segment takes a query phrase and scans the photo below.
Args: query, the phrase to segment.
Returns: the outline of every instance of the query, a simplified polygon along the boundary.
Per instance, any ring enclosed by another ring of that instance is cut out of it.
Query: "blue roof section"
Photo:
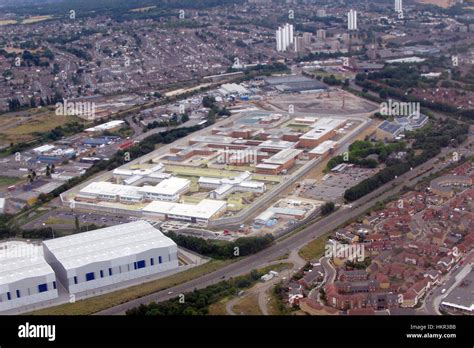
[[[397,117],[393,120],[397,123],[400,124],[407,124],[409,121],[408,117]]]
[[[53,164],[55,164],[61,162],[63,159],[59,157],[52,156],[48,156],[44,155],[45,156],[38,156],[36,159],[36,161],[38,161],[42,163]]]
[[[395,123],[387,121],[385,121],[381,124],[380,124],[378,128],[384,131],[392,134],[395,135],[402,130],[403,130],[402,126],[399,125]]]
[[[416,118],[414,117],[413,116],[410,120],[410,124],[414,125],[415,126],[420,126],[424,124],[427,121],[428,117],[428,116],[421,114],[420,115],[420,116]]]
[[[100,138],[89,138],[83,141],[83,143],[87,145],[101,145],[106,144],[110,141],[108,139]]]
[[[113,141],[117,141],[121,139],[121,137],[117,136],[101,136],[103,137],[89,138],[85,139],[83,142],[83,144],[90,145],[99,145],[106,144]]]

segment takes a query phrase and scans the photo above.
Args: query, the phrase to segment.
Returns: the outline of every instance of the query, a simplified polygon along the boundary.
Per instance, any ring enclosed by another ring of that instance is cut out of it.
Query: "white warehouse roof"
[[[114,128],[125,123],[124,121],[120,120],[114,120],[109,122],[86,129],[84,130],[87,132],[98,132],[103,131]]]
[[[99,195],[122,196],[133,197],[140,200],[142,196],[139,193],[140,187],[131,186],[109,183],[111,182],[93,182],[80,190],[80,194],[85,195],[83,194],[92,195]]]
[[[323,142],[316,147],[312,149],[309,153],[320,155],[322,155],[329,151],[331,149],[335,147],[337,143],[336,141],[328,140]]]
[[[149,250],[153,248],[168,247],[177,247],[174,242],[146,221],[139,220],[134,222],[110,227],[45,241],[43,243],[62,265],[66,269],[78,268],[91,263],[113,260],[118,258],[132,255]]]
[[[331,118],[326,118],[320,119],[318,121],[311,125],[312,129],[299,138],[301,139],[306,139],[311,140],[320,138],[344,124],[347,121],[343,119]]]
[[[225,207],[226,207],[226,201],[204,199],[196,205],[175,203],[168,202],[162,201],[154,201],[149,204],[143,208],[144,212],[164,214],[179,216],[193,217],[201,219],[208,219]]]
[[[52,275],[54,275],[53,270],[43,257],[42,251],[41,247],[24,243],[20,244],[16,244],[16,242],[5,242],[5,243],[0,244],[1,255],[0,253],[0,286],[5,285],[25,279],[33,277]],[[9,256],[10,252],[14,257]],[[7,249],[9,248],[13,249],[10,251]]]
[[[155,186],[150,186],[146,185],[141,188],[139,188],[139,192],[149,192],[157,194],[168,195],[173,195],[177,194],[191,184],[190,180],[175,177],[171,177],[162,181]]]
[[[53,145],[47,144],[33,149],[33,151],[40,154],[46,152],[53,150],[56,147]]]

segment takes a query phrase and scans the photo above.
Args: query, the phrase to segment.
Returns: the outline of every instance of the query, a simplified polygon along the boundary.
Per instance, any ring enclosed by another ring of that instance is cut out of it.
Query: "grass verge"
[[[71,303],[63,304],[55,307],[47,308],[32,312],[27,314],[36,315],[89,315],[115,306],[177,285],[212,272],[234,261],[234,260],[213,260],[207,263],[171,276],[109,293]]]
[[[332,233],[326,233],[314,240],[305,245],[303,248],[301,248],[299,252],[299,256],[307,261],[310,261],[314,259],[318,259],[322,256],[323,256],[328,236]]]

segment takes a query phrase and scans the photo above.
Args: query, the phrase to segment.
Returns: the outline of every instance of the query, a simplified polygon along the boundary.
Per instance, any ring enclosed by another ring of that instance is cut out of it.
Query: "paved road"
[[[334,283],[336,276],[336,270],[331,263],[329,258],[325,257],[321,259],[321,264],[323,267],[325,272],[324,283],[325,284],[330,284]]]
[[[443,277],[439,285],[432,289],[426,297],[424,301],[423,306],[417,311],[421,314],[430,315],[440,315],[439,306],[442,301],[459,282],[463,278],[470,268],[470,263],[472,262],[474,255],[474,251],[472,251],[463,257],[464,265],[457,268],[453,268],[450,272]],[[441,289],[446,289],[447,291],[443,294]],[[463,275],[459,276],[462,271]]]
[[[345,222],[360,215],[372,206],[377,200],[381,201],[399,192],[403,186],[413,184],[424,177],[443,168],[447,164],[436,163],[437,157],[402,175],[398,179],[383,186],[353,203],[351,209],[341,209],[311,225],[305,229],[276,242],[271,246],[256,254],[244,258],[213,272],[171,288],[130,301],[97,313],[101,315],[119,315],[142,304],[148,304],[153,301],[158,302],[165,301],[177,296],[167,294],[170,290],[175,294],[184,293],[203,288],[216,283],[224,279],[248,273],[252,269],[262,268],[262,265],[283,256],[288,250],[295,250],[326,233],[333,230]],[[443,149],[441,156],[445,155],[453,149]]]

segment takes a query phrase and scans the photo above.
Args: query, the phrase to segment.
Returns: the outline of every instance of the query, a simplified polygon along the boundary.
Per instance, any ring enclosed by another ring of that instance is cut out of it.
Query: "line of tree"
[[[407,86],[415,87],[413,80],[415,78],[410,72],[403,76],[402,70],[389,69],[390,70],[365,74],[356,74],[356,84],[366,90],[370,90],[379,93],[380,98],[384,99],[391,98],[395,98],[405,102],[419,102],[421,106],[435,110],[465,117],[470,119],[474,119],[474,109],[458,110],[456,106],[438,102],[433,102],[429,100],[420,99],[410,94],[406,94]],[[397,82],[399,79],[406,82]],[[388,82],[392,87],[387,86]],[[382,84],[386,86],[381,86]]]
[[[321,208],[321,214],[324,216],[328,215],[334,211],[335,209],[335,203],[333,202],[326,202]]]
[[[349,152],[345,155],[339,155],[334,157],[329,160],[326,168],[327,172],[342,163],[349,163],[368,168],[373,168],[377,167],[378,163],[375,159],[367,159],[366,157],[372,154],[377,154],[380,162],[385,162],[391,153],[405,150],[406,144],[402,141],[385,144],[381,142],[373,143],[369,141],[362,141],[361,140],[353,142],[349,147]]]
[[[8,100],[8,108],[10,112],[18,111],[24,108],[27,108],[39,106],[45,107],[44,106],[54,105],[59,102],[63,102],[63,96],[59,93],[55,93],[57,94],[50,96],[45,97],[47,98],[40,97],[38,102],[36,98],[31,98],[28,103],[21,103],[18,98],[12,98]]]
[[[407,139],[414,139],[412,147],[408,152],[405,160],[394,160],[387,163],[387,167],[373,176],[346,190],[344,196],[346,200],[351,202],[356,200],[375,190],[390,181],[438,155],[443,147],[452,146],[456,146],[465,141],[469,131],[469,125],[461,124],[451,120],[440,121],[436,124],[414,132],[406,134]],[[414,150],[423,150],[420,154],[416,155]]]
[[[184,301],[178,297],[159,303],[152,302],[148,305],[141,305],[133,309],[128,310],[126,314],[131,316],[180,315],[205,315],[209,314],[209,306],[227,297],[236,296],[241,290],[249,287],[256,283],[264,273],[253,269],[250,274],[223,281],[205,288],[184,294]]]
[[[166,235],[173,240],[177,245],[205,256],[217,259],[227,259],[234,258],[238,256],[247,256],[258,252],[266,248],[273,243],[274,237],[270,234],[266,234],[265,236],[251,237],[241,237],[232,242],[217,240],[212,240],[170,232]]]

